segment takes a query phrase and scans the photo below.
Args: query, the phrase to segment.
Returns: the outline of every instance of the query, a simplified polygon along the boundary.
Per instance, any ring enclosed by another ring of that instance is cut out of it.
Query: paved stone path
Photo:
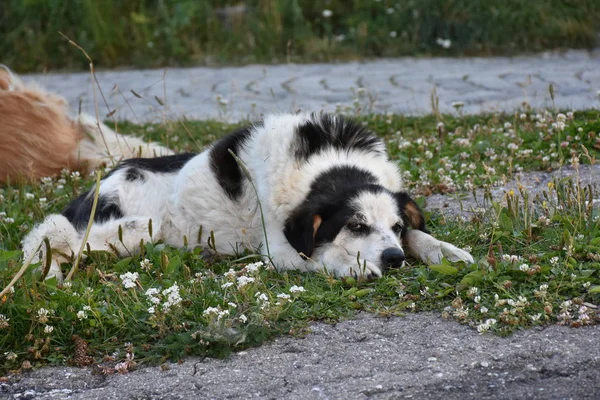
[[[454,112],[453,102],[464,102],[463,111],[469,113],[498,110],[513,111],[525,102],[535,107],[552,106],[548,85],[554,84],[556,106],[569,109],[600,107],[600,49],[592,52],[574,51],[515,57],[448,59],[450,58],[422,59],[409,58],[380,60],[361,63],[227,67],[223,68],[175,68],[166,70],[120,71],[97,72],[96,76],[108,102],[108,108],[97,91],[100,118],[115,110],[115,118],[137,121],[157,121],[184,117],[191,118],[256,119],[262,113],[278,111],[292,111],[297,109],[334,111],[338,108],[354,110],[411,114],[424,114],[432,111],[431,99],[434,88],[439,100],[439,109],[443,112]],[[94,114],[94,97],[91,73],[27,75],[26,80],[35,79],[47,88],[66,97],[76,111],[81,100],[82,110]]]

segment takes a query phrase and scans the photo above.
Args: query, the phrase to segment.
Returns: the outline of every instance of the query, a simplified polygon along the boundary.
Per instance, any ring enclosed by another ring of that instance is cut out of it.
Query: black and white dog
[[[271,115],[260,123],[228,135],[200,154],[182,154],[151,159],[134,159],[123,161],[101,181],[97,210],[87,243],[92,250],[115,250],[121,255],[134,253],[141,241],[160,241],[173,246],[207,246],[207,238],[214,237],[213,247],[221,254],[234,254],[243,248],[266,253],[267,245],[274,265],[280,269],[318,270],[325,268],[339,276],[380,276],[387,267],[401,266],[405,259],[402,243],[416,257],[428,263],[439,263],[444,256],[451,261],[474,262],[471,255],[449,243],[437,240],[428,234],[421,210],[403,189],[399,169],[388,158],[384,142],[359,124],[341,117],[322,114]],[[63,277],[59,265],[79,249],[91,213],[94,189],[72,202],[62,215],[50,215],[24,239],[23,245],[26,258],[36,249],[45,236],[53,249],[50,276]],[[43,260],[45,255],[42,249],[33,261]],[[263,225],[259,203],[262,207]]]

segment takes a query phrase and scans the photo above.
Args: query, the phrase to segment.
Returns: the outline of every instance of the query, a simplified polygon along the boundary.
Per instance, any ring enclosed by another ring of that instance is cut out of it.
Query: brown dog
[[[111,165],[124,158],[141,157],[152,157],[174,154],[171,150],[159,145],[145,142],[139,138],[120,135],[89,115],[81,114],[74,118],[68,115],[68,104],[62,97],[47,92],[35,84],[25,84],[7,68],[0,65],[0,183],[13,182],[20,179],[32,181],[42,177],[55,175],[66,169],[94,168],[101,165]]]

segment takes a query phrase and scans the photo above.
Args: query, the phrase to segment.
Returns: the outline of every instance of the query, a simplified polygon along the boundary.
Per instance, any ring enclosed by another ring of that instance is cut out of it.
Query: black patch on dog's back
[[[313,114],[310,120],[297,127],[296,132],[297,142],[297,147],[295,151],[295,157],[299,160],[306,160],[312,155],[321,151],[329,147],[333,147],[337,149],[356,149],[379,153],[383,141],[359,123],[351,119],[346,119],[340,116],[335,117],[327,114],[317,115]]]
[[[84,230],[87,226],[91,214],[94,196],[93,197],[94,191],[93,190],[80,196],[71,202],[67,208],[62,213],[78,231]],[[108,220],[122,218],[123,214],[117,201],[107,196],[99,195],[98,202],[94,219],[95,222],[104,222]]]
[[[183,153],[174,155],[152,158],[137,158],[127,159],[122,161],[103,178],[106,179],[114,174],[118,171],[125,170],[125,180],[130,182],[137,181],[144,181],[146,177],[143,171],[147,171],[155,173],[175,173],[182,169],[183,167],[189,160],[197,155],[196,153]]]
[[[319,175],[312,184],[309,192],[306,198],[294,211],[286,221],[284,228],[284,234],[289,243],[299,252],[310,258],[315,247],[325,243],[332,242],[351,217],[358,211],[352,205],[352,200],[361,193],[366,192],[379,193],[386,190],[376,183],[377,178],[368,171],[352,166],[336,166]],[[313,230],[313,219],[315,215],[321,216],[321,223],[315,236]]]
[[[246,127],[230,134],[224,137],[215,144],[210,151],[210,166],[220,185],[227,194],[229,198],[233,200],[237,199],[242,193],[242,183],[244,179],[241,168],[229,151],[230,149],[234,154],[238,155],[240,150],[251,135],[252,130],[250,127]]]

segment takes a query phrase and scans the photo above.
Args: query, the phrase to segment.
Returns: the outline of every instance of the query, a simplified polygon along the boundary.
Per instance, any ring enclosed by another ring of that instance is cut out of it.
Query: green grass
[[[161,66],[299,62],[314,62],[414,55],[472,55],[513,54],[561,48],[592,48],[598,44],[597,36],[600,19],[600,2],[593,0],[483,0],[478,1],[466,0],[333,0],[326,2],[302,0],[237,1],[205,0],[135,0],[127,1],[107,0],[51,1],[29,0],[5,0],[0,5],[0,61],[19,72],[53,69],[87,69],[88,61],[57,32],[62,32],[87,50],[100,68],[111,68],[116,66],[157,67]],[[236,14],[222,12],[224,6],[246,5],[246,11]],[[448,39],[449,48],[442,45]]]
[[[219,259],[209,264],[198,251],[187,252],[158,243],[140,244],[141,254],[120,259],[107,252],[90,252],[71,283],[60,285],[54,279],[39,281],[40,273],[27,272],[10,293],[0,299],[0,373],[48,364],[84,365],[94,361],[102,374],[128,370],[139,364],[178,360],[188,355],[226,356],[230,352],[257,345],[280,334],[305,335],[309,321],[337,321],[363,310],[385,316],[430,310],[484,332],[504,334],[536,325],[559,324],[578,326],[599,322],[596,307],[600,302],[600,210],[591,206],[600,199],[598,188],[582,186],[578,181],[554,180],[536,200],[525,190],[505,194],[506,204],[497,202],[476,212],[468,220],[427,212],[428,225],[436,237],[470,249],[477,263],[470,265],[444,263],[430,267],[412,259],[405,268],[390,271],[376,281],[334,278],[325,273],[280,272],[247,264],[257,261],[253,256]],[[394,115],[362,116],[364,123],[386,139],[392,157],[404,171],[412,192],[427,193],[487,187],[514,177],[515,171],[552,170],[568,165],[592,164],[600,154],[600,116],[597,110],[572,114],[526,112],[522,114],[406,117]],[[10,186],[0,189],[0,288],[4,288],[22,264],[19,243],[30,227],[49,213],[61,211],[69,201],[91,187],[94,178],[66,172],[60,177],[44,179],[39,184]],[[121,131],[142,133],[185,150],[197,150],[236,126],[210,121],[191,121],[156,125],[119,125]],[[535,208],[526,199],[535,200]]]

